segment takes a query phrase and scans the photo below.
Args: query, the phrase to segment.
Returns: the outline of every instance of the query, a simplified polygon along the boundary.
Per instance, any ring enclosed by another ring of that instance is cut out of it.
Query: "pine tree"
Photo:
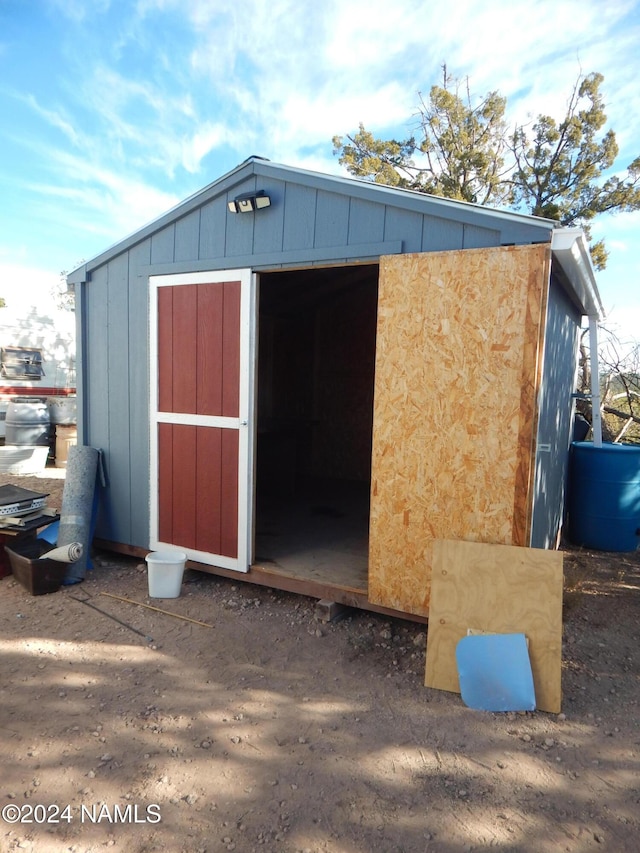
[[[600,89],[604,78],[599,72],[579,77],[573,87],[564,117],[559,123],[552,116],[540,115],[530,128],[519,126],[510,134],[505,119],[507,100],[496,91],[490,92],[475,106],[467,84],[450,77],[443,66],[443,85],[431,87],[428,100],[419,95],[418,133],[401,140],[377,138],[361,124],[356,134],[333,138],[334,153],[351,174],[381,183],[480,204],[503,205],[558,221],[562,226],[580,225],[589,236],[592,220],[600,214],[640,209],[640,156],[630,164],[624,177],[611,173],[619,152],[614,131],[610,129],[599,136],[607,121]],[[595,268],[605,268],[607,253],[602,240],[590,246]]]

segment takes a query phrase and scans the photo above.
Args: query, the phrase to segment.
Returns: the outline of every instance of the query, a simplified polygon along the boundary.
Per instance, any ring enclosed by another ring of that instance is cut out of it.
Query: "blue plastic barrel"
[[[571,446],[569,474],[568,535],[572,543],[597,550],[621,552],[635,551],[640,546],[640,446],[605,443],[599,448],[591,442],[573,442]]]

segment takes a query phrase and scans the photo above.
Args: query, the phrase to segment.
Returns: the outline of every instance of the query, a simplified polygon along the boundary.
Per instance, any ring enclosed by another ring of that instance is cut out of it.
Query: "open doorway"
[[[255,542],[254,563],[284,574],[367,592],[368,539],[378,276],[378,264],[262,273],[259,278]]]

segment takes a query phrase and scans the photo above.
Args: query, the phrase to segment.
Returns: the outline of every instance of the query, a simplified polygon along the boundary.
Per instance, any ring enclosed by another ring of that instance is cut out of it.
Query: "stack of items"
[[[56,512],[46,506],[48,494],[39,493],[13,485],[0,486],[0,529],[11,528],[24,528],[34,521],[45,517],[45,520],[40,522],[40,526],[45,523],[47,516],[55,516]]]
[[[12,572],[17,580],[33,594],[56,591],[63,582],[68,565],[48,559],[40,560],[41,556],[51,550],[52,546],[43,540],[37,538],[37,531],[58,519],[57,510],[47,507],[47,494],[39,493],[11,484],[0,486],[0,543],[5,547],[0,549],[0,578]]]

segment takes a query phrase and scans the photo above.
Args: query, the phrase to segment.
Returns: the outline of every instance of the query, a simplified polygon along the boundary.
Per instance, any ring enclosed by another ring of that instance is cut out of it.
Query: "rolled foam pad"
[[[45,559],[54,560],[59,562],[74,563],[78,561],[82,556],[84,550],[82,544],[78,542],[75,542],[68,545],[57,547],[52,550],[47,552],[40,557],[40,559]]]
[[[82,557],[70,565],[65,578],[65,584],[72,584],[83,580],[85,576],[91,543],[91,526],[99,452],[96,448],[85,446],[70,446],[68,456],[65,483],[62,500],[57,546],[60,547],[78,543],[82,545]]]

